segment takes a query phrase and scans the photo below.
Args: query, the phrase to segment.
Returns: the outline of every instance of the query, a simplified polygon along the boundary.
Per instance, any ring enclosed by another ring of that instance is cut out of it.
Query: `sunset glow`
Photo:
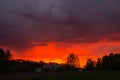
[[[82,68],[86,64],[86,60],[89,58],[96,60],[97,58],[110,53],[119,53],[120,51],[120,4],[119,0],[65,0],[0,0],[0,48],[6,49],[10,49],[14,59],[21,59],[37,61],[54,62],[61,63],[65,63],[66,61],[67,56],[71,53],[77,54],[78,55],[80,59],[80,64]]]
[[[55,43],[57,44],[53,43],[54,44],[50,43],[49,45],[45,46],[34,46],[34,47],[27,50],[28,51],[18,52],[14,52],[13,54],[13,58],[16,59],[20,59],[31,60],[39,62],[39,61],[52,62],[61,63],[65,63],[66,61],[67,56],[71,53],[75,53],[75,54],[79,55],[81,67],[83,67],[85,64],[87,60],[87,59],[91,58],[91,59],[95,60],[99,57],[101,57],[105,55],[107,55],[112,52],[115,53],[116,53],[120,52],[119,47],[120,47],[120,43],[119,42],[107,43],[99,42],[101,43],[87,44],[78,44],[62,43]]]

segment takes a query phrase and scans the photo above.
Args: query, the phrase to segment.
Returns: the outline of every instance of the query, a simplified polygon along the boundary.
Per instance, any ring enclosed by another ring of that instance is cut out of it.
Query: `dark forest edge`
[[[3,50],[1,47],[0,52],[0,73],[4,73],[19,72],[39,72],[54,71],[78,71],[82,72],[87,71],[120,71],[120,53],[111,53],[108,55],[103,56],[102,58],[98,58],[97,61],[93,61],[92,59],[88,59],[84,68],[80,68],[80,63],[79,56],[74,54],[74,53],[69,54],[66,60],[66,63],[62,64],[54,63],[52,62],[48,63],[42,62],[44,61],[36,62],[27,60],[23,60],[19,59],[15,60],[12,59],[12,55],[9,49],[7,50]]]

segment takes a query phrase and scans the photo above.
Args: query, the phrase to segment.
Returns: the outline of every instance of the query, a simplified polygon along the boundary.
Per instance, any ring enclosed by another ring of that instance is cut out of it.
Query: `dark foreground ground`
[[[0,74],[0,80],[120,80],[120,72],[116,71],[118,72],[48,72],[34,73],[9,73],[7,74],[3,73],[5,74]]]

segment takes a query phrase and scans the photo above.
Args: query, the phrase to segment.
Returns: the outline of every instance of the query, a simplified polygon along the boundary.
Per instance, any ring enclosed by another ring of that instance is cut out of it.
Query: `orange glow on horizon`
[[[120,43],[118,42],[113,43],[99,42],[100,43],[88,44],[78,44],[62,43],[52,43],[54,44],[50,43],[49,45],[45,46],[35,46],[32,48],[28,50],[21,53],[21,54],[18,52],[13,52],[14,59],[19,59],[30,60],[40,62],[38,61],[52,62],[61,63],[65,63],[66,61],[67,56],[71,53],[74,53],[78,55],[80,59],[80,64],[82,68],[86,63],[87,59],[90,59],[88,58],[95,60],[99,57],[101,57],[108,54],[112,52],[120,52],[119,46],[120,48]]]

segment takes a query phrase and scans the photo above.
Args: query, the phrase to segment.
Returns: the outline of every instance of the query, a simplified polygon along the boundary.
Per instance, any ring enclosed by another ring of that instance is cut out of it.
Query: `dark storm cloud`
[[[35,42],[39,43],[34,45],[36,45],[43,46],[48,45],[45,43],[50,42],[54,42],[54,41],[58,42],[83,43],[92,43],[100,41],[104,39],[109,37],[105,37],[106,35],[116,33],[120,33],[120,1],[118,0],[0,0],[0,37],[1,37],[0,41],[0,45],[15,48],[25,48],[29,46],[34,46],[30,43],[37,43]],[[113,38],[109,41],[120,41],[118,38],[120,36],[113,35],[111,36],[115,36],[113,40]]]

